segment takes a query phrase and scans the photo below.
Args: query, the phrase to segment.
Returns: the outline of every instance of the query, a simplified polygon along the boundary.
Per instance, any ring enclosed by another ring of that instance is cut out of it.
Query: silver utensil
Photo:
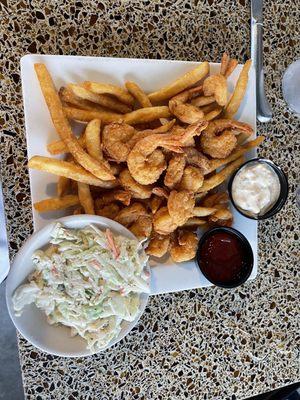
[[[251,57],[255,69],[256,77],[256,91],[257,113],[257,119],[261,122],[267,122],[271,120],[272,116],[272,111],[265,94],[264,83],[263,60],[263,43],[262,39],[263,35],[263,0],[251,0]]]
[[[9,271],[10,265],[8,247],[7,235],[6,228],[6,224],[4,206],[3,196],[2,189],[2,183],[0,180],[0,283],[5,279]]]

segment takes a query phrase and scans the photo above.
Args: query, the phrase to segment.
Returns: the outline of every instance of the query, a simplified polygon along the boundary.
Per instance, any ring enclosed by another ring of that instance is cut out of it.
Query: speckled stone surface
[[[243,399],[299,380],[299,279],[297,275],[299,264],[299,212],[295,205],[294,191],[299,182],[299,119],[288,110],[281,93],[281,79],[284,70],[292,61],[300,57],[300,0],[265,1],[265,55],[267,94],[274,111],[274,118],[271,123],[257,127],[267,138],[259,153],[277,162],[289,174],[290,196],[284,209],[273,219],[259,224],[259,275],[256,280],[234,290],[211,288],[152,297],[140,323],[123,341],[104,353],[86,358],[68,360],[43,354],[19,336],[20,355],[26,399],[116,399]],[[1,16],[1,82],[0,149],[10,248],[12,257],[32,230],[32,224],[20,79],[19,60],[22,55],[29,53],[69,54],[197,60],[219,60],[224,49],[241,61],[250,56],[250,2],[246,0],[184,0],[72,1],[62,0],[18,1],[0,0]]]

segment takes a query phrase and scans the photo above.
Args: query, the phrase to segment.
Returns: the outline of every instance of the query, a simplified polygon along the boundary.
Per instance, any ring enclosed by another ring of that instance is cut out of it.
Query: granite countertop
[[[294,60],[300,57],[299,4],[292,0],[265,1],[265,57],[267,94],[274,111],[274,119],[268,124],[258,126],[258,131],[268,137],[260,150],[260,155],[270,158],[282,166],[289,176],[290,196],[284,209],[274,218],[259,224],[259,274],[256,280],[230,291],[214,288],[209,288],[151,297],[148,307],[136,328],[119,344],[99,355],[69,360],[43,354],[19,336],[19,346],[24,386],[27,399],[152,399],[240,399],[300,380],[297,346],[299,339],[299,289],[296,275],[299,262],[299,212],[295,207],[294,190],[299,181],[299,119],[289,111],[282,97],[281,82],[283,71]],[[1,16],[1,111],[0,120],[1,130],[0,149],[10,248],[12,258],[32,229],[32,222],[21,89],[19,60],[22,55],[32,53],[201,60],[219,61],[224,49],[242,62],[250,55],[250,2],[246,0],[162,0],[84,1],[0,0]]]

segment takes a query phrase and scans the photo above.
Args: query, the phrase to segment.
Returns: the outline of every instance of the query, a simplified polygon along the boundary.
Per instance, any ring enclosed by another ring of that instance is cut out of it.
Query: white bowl
[[[41,310],[37,308],[35,304],[27,305],[20,317],[15,316],[12,299],[15,289],[25,281],[28,275],[34,268],[31,259],[33,252],[49,243],[50,238],[50,234],[56,222],[58,221],[68,228],[82,228],[91,223],[96,225],[100,228],[109,228],[114,233],[130,238],[136,238],[131,232],[118,223],[107,218],[91,215],[75,215],[61,218],[49,224],[29,237],[18,253],[15,258],[6,282],[6,300],[10,316],[17,329],[28,341],[41,350],[54,355],[69,357],[87,356],[95,353],[86,348],[86,341],[79,336],[73,337],[70,336],[70,328],[60,325],[51,325],[47,322],[45,313]],[[108,344],[102,351],[112,346],[118,342],[128,334],[137,323],[145,308],[148,300],[149,294],[144,293],[140,295],[140,310],[138,316],[134,321],[130,322],[123,321],[121,331],[119,335]],[[147,264],[148,271],[150,271]]]

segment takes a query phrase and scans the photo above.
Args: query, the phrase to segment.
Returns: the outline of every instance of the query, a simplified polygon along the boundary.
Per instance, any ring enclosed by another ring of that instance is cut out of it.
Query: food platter
[[[68,82],[78,82],[88,80],[121,85],[127,80],[133,80],[147,92],[152,92],[165,85],[198,65],[198,63],[182,61],[150,60],[68,56],[28,55],[21,59],[21,70],[28,154],[28,158],[37,154],[49,156],[46,145],[57,138],[47,107],[44,101],[34,69],[34,63],[44,63],[49,70],[57,87],[63,86]],[[152,294],[165,293],[202,287],[211,285],[204,277],[194,261],[175,263],[169,258],[157,260],[151,259],[150,264],[152,268]],[[32,170],[29,171],[32,203],[36,202],[55,195],[55,184],[58,178],[48,173]],[[232,209],[234,217],[233,227],[243,233],[250,242],[254,255],[254,266],[250,279],[256,278],[257,270],[257,221],[247,219]],[[256,122],[255,83],[254,72],[250,70],[247,92],[238,113],[235,118],[250,124],[255,130]],[[53,220],[65,215],[63,211],[40,214],[33,208],[33,215],[34,229],[38,230]],[[228,79],[229,91],[232,92],[242,66],[239,65]],[[211,63],[211,73],[218,72],[221,64]],[[81,124],[76,123],[73,127],[75,132],[80,130]],[[246,155],[249,159],[257,153],[253,150]]]

